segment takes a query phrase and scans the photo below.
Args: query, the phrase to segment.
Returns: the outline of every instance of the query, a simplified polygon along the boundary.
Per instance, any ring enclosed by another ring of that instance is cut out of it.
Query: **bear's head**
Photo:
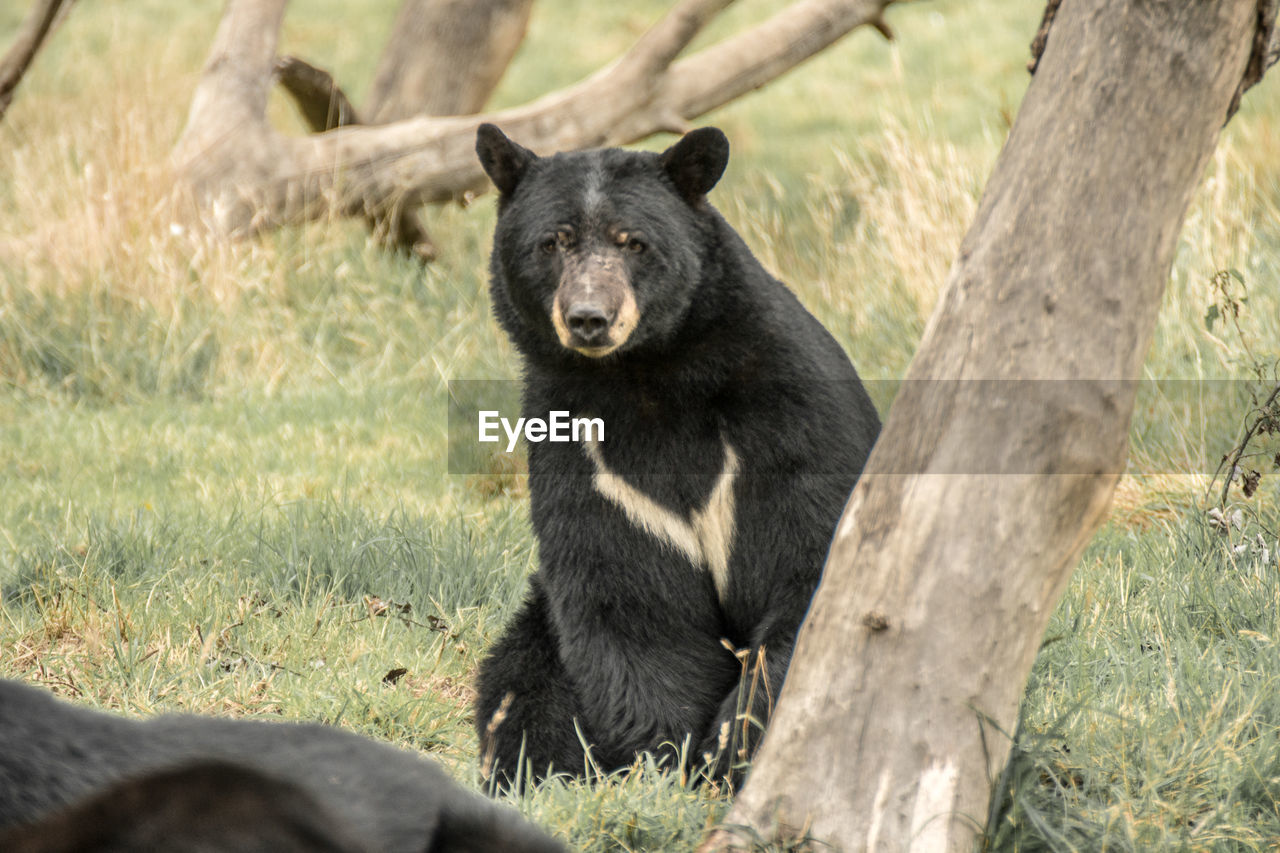
[[[704,197],[725,171],[729,142],[718,128],[695,129],[662,154],[608,149],[539,156],[509,139],[493,124],[479,126],[476,147],[480,162],[500,193],[491,269],[494,310],[505,331],[528,358],[583,363],[662,347],[678,333],[702,280],[710,246],[716,241],[713,212]]]

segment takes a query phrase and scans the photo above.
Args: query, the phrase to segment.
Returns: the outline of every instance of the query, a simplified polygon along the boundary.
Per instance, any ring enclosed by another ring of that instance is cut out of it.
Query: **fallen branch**
[[[332,209],[347,212],[445,202],[487,186],[473,152],[476,127],[490,121],[538,153],[631,142],[661,131],[683,131],[691,120],[767,83],[865,23],[883,29],[882,13],[892,0],[802,0],[755,27],[676,63],[692,39],[733,0],[682,0],[620,59],[576,84],[516,108],[476,116],[417,117],[375,127],[351,125],[304,138],[285,137],[266,125],[265,105],[275,45],[286,0],[230,0],[198,89],[186,129],[173,156],[183,186],[209,226],[224,234],[244,234],[285,221],[317,217]]]
[[[286,56],[276,61],[275,68],[281,86],[291,95],[303,118],[314,134],[361,123],[354,106],[329,73],[296,57]],[[401,205],[386,209],[372,208],[363,199],[360,208],[343,212],[364,216],[374,240],[387,247],[408,251],[424,261],[434,260],[437,252],[435,245],[416,212]]]

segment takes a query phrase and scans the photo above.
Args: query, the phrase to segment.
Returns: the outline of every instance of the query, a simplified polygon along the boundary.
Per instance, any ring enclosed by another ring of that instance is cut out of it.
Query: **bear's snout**
[[[639,312],[634,292],[625,267],[617,253],[608,251],[566,255],[552,307],[551,319],[560,343],[564,347],[592,358],[599,358],[613,352],[626,343],[639,322]]]
[[[570,307],[566,314],[566,323],[576,345],[587,347],[594,347],[607,343],[608,331],[613,319],[600,304],[589,302],[579,302]]]

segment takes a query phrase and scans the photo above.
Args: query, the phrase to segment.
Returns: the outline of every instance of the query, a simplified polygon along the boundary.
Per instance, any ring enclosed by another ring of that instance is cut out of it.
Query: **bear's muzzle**
[[[624,344],[635,330],[639,320],[639,311],[626,268],[620,253],[609,249],[576,256],[566,255],[552,309],[552,322],[562,346],[592,358],[598,358],[612,353]]]

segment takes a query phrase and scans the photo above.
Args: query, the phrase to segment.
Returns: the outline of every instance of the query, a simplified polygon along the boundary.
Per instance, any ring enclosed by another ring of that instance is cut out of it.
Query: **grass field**
[[[107,0],[78,5],[37,62],[0,127],[0,675],[46,685],[77,702],[134,715],[179,711],[327,721],[433,754],[466,784],[477,784],[476,742],[469,716],[473,668],[515,604],[536,558],[522,478],[500,465],[478,476],[447,473],[447,381],[515,378],[518,361],[490,317],[484,271],[493,214],[491,202],[428,212],[441,259],[427,268],[372,247],[358,224],[340,221],[290,228],[235,246],[190,240],[165,217],[166,157],[179,132],[222,4]],[[1131,473],[1055,615],[1026,695],[1021,733],[989,841],[999,850],[1271,849],[1280,835],[1280,581],[1276,474],[1250,500],[1232,492],[1245,526],[1224,536],[1205,523],[1201,503],[1210,474],[1247,413],[1241,386],[1198,381],[1247,378],[1280,354],[1280,80],[1253,90],[1225,132],[1187,221],[1145,372],[1152,379],[1194,380],[1146,393],[1134,427]],[[903,375],[1028,79],[1024,65],[1041,4],[954,0],[891,9],[895,44],[861,31],[785,79],[708,117],[730,135],[734,159],[712,200],[845,346],[864,377],[889,380]],[[722,796],[644,769],[597,784],[550,784],[530,794],[520,808],[581,850],[688,850],[727,806]],[[667,4],[544,0],[495,103],[507,106],[578,78],[619,53]],[[367,86],[396,3],[294,0],[283,46],[330,68],[357,98]],[[1238,324],[1205,325],[1214,271],[1235,268],[1249,290]],[[781,0],[742,0],[707,39],[780,8]],[[0,44],[6,44],[29,2],[0,5]],[[279,127],[301,128],[281,97],[271,107]]]

